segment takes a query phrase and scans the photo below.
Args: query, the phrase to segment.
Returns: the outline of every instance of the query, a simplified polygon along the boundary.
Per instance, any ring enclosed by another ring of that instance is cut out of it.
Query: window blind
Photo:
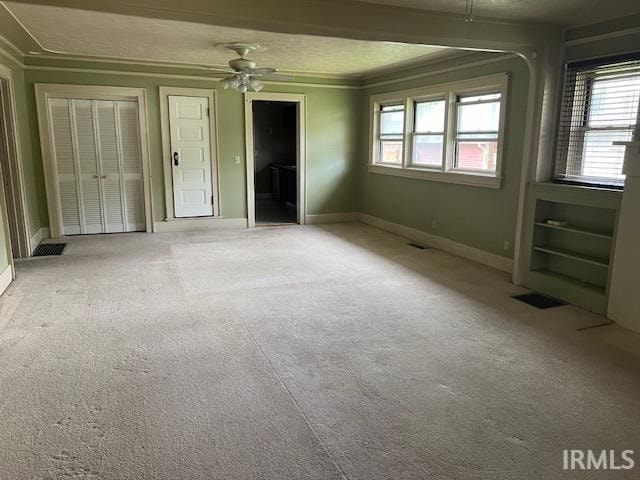
[[[632,140],[635,135],[638,139],[638,114],[640,102],[640,53],[634,55],[587,62],[574,63],[567,65],[561,106],[555,167],[555,180],[614,186],[621,186],[625,183],[622,171],[625,150],[624,146],[613,144],[615,142]]]

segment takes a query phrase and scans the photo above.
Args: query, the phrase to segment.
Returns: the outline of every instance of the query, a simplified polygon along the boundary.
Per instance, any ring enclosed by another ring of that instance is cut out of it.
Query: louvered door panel
[[[145,229],[144,195],[140,146],[140,139],[138,119],[138,109],[137,102],[117,101],[117,115],[121,160],[121,169],[123,175],[126,221],[126,231],[140,231]]]
[[[146,225],[137,102],[121,101],[73,99],[53,99],[48,100],[49,114],[56,167],[62,222],[62,233],[66,235],[76,234],[103,233],[145,230]]]
[[[104,232],[100,185],[100,175],[98,163],[92,104],[90,100],[73,99],[71,103],[74,116],[74,128],[77,159],[75,164],[78,166],[81,189],[80,194],[83,223],[81,233],[100,233]]]
[[[48,101],[49,115],[52,123],[51,128],[52,139],[58,184],[59,201],[61,212],[63,234],[80,234],[80,214],[78,200],[78,194],[75,171],[71,120],[69,104],[69,100],[52,98]]]
[[[115,101],[94,101],[96,123],[97,122],[98,129],[103,211],[105,219],[106,232],[110,233],[126,231],[125,223],[123,186],[121,176],[120,158],[118,144]]]

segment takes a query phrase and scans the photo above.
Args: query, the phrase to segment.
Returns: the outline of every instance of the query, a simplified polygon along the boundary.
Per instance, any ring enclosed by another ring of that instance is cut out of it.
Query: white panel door
[[[208,97],[168,96],[170,129],[171,156],[174,202],[174,217],[190,217],[213,216],[213,198],[209,122],[209,112]]]
[[[51,98],[49,102],[49,116],[58,180],[59,199],[62,221],[62,233],[66,235],[139,231],[145,230],[144,196],[137,103],[132,101],[65,99]]]

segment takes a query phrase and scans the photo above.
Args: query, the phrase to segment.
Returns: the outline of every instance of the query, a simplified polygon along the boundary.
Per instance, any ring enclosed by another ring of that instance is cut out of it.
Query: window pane
[[[636,124],[640,97],[640,76],[628,76],[623,78],[598,79],[593,82],[591,97],[589,104],[589,120],[588,125],[592,127],[613,126],[626,126]]]
[[[486,94],[467,96],[459,96],[457,101],[464,103],[493,100],[499,100],[501,97],[501,93],[494,93],[490,94]]]
[[[414,140],[413,157],[412,164],[419,165],[441,167],[443,156],[443,135],[415,135]]]
[[[381,147],[380,162],[385,163],[402,164],[402,151],[403,142],[400,140],[381,140]]]
[[[415,103],[415,131],[420,133],[435,132],[437,133],[444,132],[445,114],[445,100],[436,100],[438,101],[418,102]]]
[[[623,180],[622,169],[625,152],[625,147],[611,145],[615,141],[630,141],[632,138],[632,132],[628,130],[620,131],[586,131],[581,172],[582,176],[608,178],[619,180]]]
[[[468,170],[476,170],[495,171],[497,158],[497,141],[477,142],[457,142],[456,163],[457,168]]]
[[[469,105],[458,104],[457,111],[457,128],[458,132],[497,132],[499,129],[500,105],[499,101],[490,103],[472,104]]]
[[[388,106],[382,106],[380,114],[380,135],[391,134],[402,134],[404,131],[404,105],[390,105]]]

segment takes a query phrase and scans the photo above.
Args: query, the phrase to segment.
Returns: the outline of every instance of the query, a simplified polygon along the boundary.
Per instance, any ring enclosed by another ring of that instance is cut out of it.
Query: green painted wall
[[[32,126],[29,119],[25,86],[24,69],[12,59],[0,53],[0,63],[12,71],[14,92],[17,113],[18,131],[25,186],[25,194],[27,202],[30,230],[31,235],[37,232],[42,225],[42,213],[40,208],[42,204],[46,213],[46,204],[42,203],[44,193],[42,181],[42,173],[41,164],[37,162],[32,150]]]
[[[525,62],[516,56],[499,62],[452,71],[386,85],[366,88],[363,92],[361,107],[361,161],[359,166],[360,176],[360,210],[365,213],[411,227],[502,256],[512,257],[516,226],[517,208],[523,145],[529,73]],[[370,95],[461,80],[508,71],[510,76],[507,102],[506,127],[503,160],[503,183],[501,189],[495,189],[391,176],[367,171],[369,133]],[[480,54],[438,64],[410,73],[403,72],[403,76],[450,68],[456,65],[489,58],[494,54]],[[506,252],[503,248],[505,240],[509,242],[509,248]],[[437,229],[432,229],[432,220],[437,220]]]
[[[35,172],[39,169],[34,163],[34,159],[32,154],[30,138],[31,134],[27,114],[24,75],[23,66],[7,55],[0,53],[0,64],[11,70],[17,113],[18,132],[25,185],[25,194],[27,201],[31,235],[39,229],[41,224],[38,198],[40,194]],[[4,212],[0,210],[0,271],[4,270],[9,263],[11,252],[5,248]],[[11,49],[4,42],[0,41],[0,46],[6,51]]]
[[[221,214],[228,218],[246,218],[246,194],[244,161],[239,165],[234,164],[234,157],[239,154],[244,160],[244,108],[242,95],[236,92],[223,90],[215,79],[204,78],[202,70],[173,69],[92,62],[58,61],[53,64],[34,59],[26,71],[27,108],[32,131],[37,132],[34,83],[55,83],[136,87],[146,89],[148,102],[148,117],[154,215],[155,222],[165,220],[165,210],[158,86],[167,86],[216,89],[218,106],[218,132]],[[359,94],[359,90],[337,86],[333,88],[308,84],[299,86],[283,85],[267,85],[264,91],[275,92],[302,93],[307,95],[307,176],[308,214],[336,213],[355,211],[357,175],[356,168]],[[38,135],[32,135],[31,145],[38,168],[34,175],[41,192],[36,201],[40,212],[40,225],[48,225],[42,175],[39,139]],[[310,79],[314,83],[320,80]]]

